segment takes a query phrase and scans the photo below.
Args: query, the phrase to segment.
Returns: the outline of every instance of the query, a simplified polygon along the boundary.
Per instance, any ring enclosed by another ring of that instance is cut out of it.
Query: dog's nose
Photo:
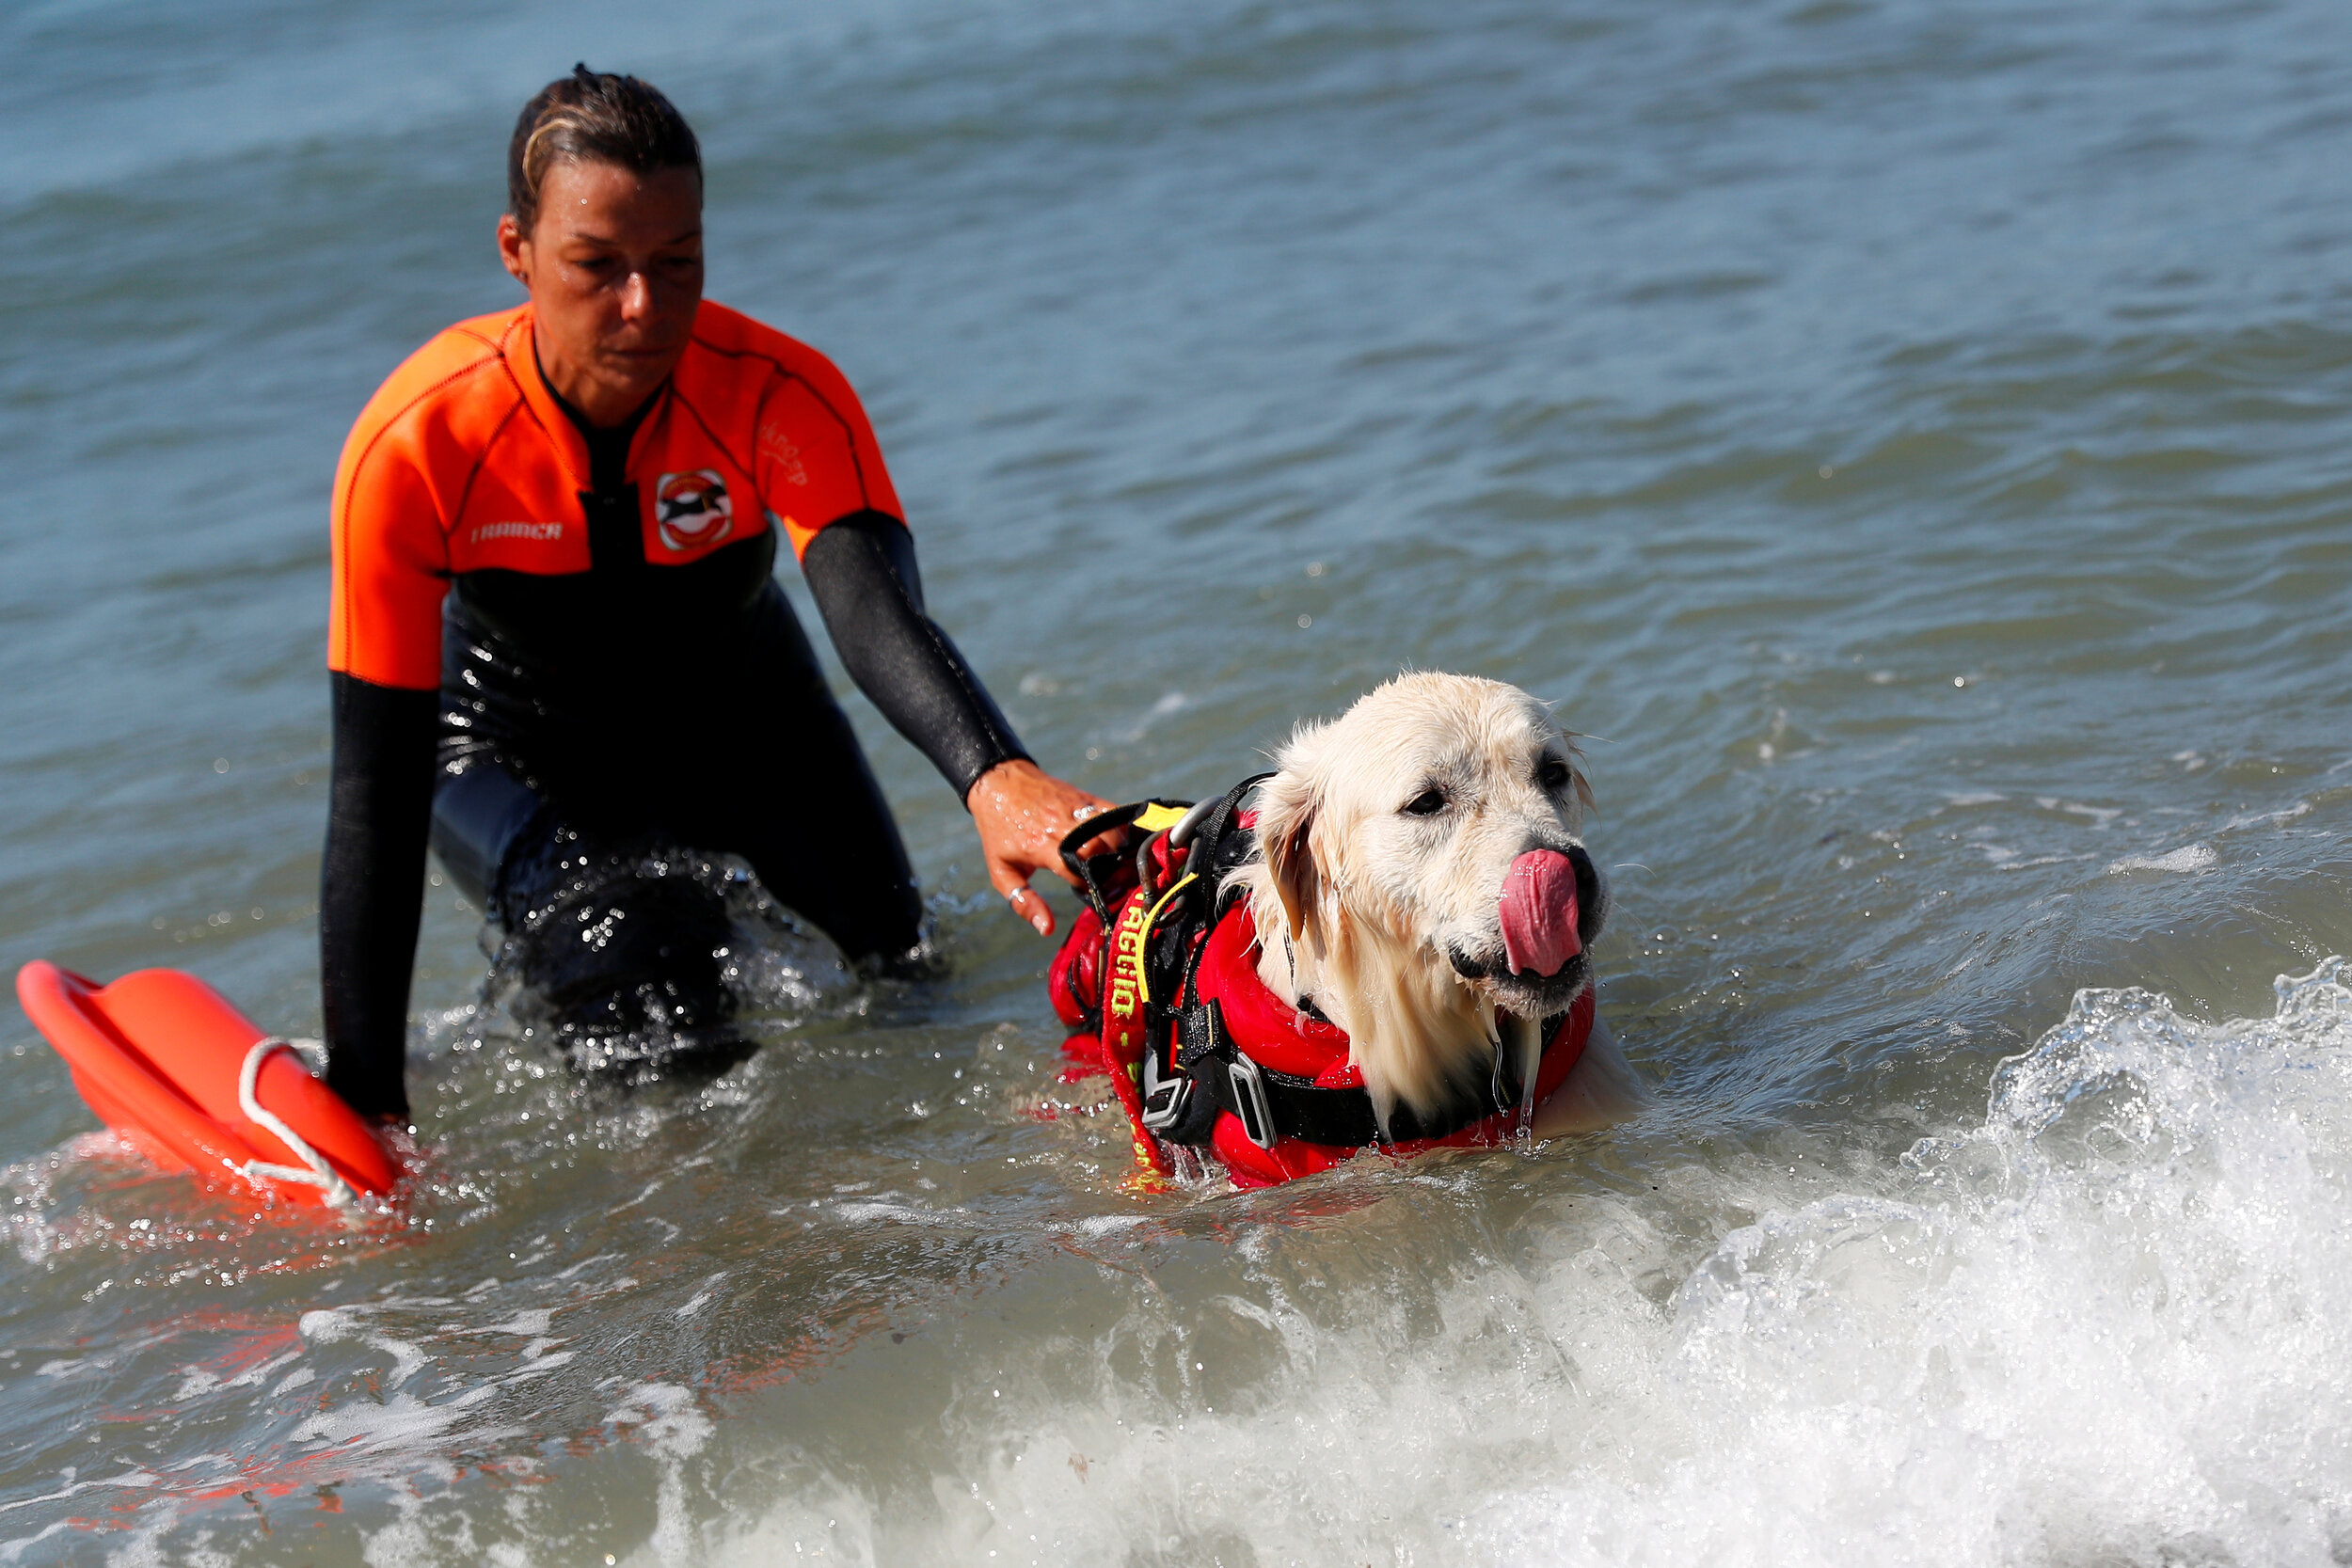
[[[1577,870],[1568,856],[1554,848],[1528,850],[1513,861],[1506,874],[1500,901],[1500,923],[1509,966],[1513,971],[1549,976],[1555,974],[1582,951]]]
[[[1576,873],[1580,909],[1579,929],[1581,940],[1588,944],[1597,937],[1606,917],[1609,901],[1606,884],[1585,848],[1581,846],[1572,846],[1565,851]]]

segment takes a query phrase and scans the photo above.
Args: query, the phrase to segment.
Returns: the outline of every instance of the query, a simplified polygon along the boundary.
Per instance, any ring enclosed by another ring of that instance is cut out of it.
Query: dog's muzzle
[[[1513,861],[1498,901],[1499,951],[1470,952],[1448,944],[1447,958],[1457,974],[1467,979],[1514,982],[1521,986],[1549,989],[1557,982],[1578,982],[1584,969],[1584,948],[1597,936],[1605,918],[1607,895],[1587,852],[1579,845],[1563,850],[1547,847],[1526,851]]]

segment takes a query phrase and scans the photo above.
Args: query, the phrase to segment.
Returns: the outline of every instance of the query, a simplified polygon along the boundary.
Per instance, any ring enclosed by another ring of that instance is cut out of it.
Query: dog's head
[[[1532,1022],[1565,1010],[1591,981],[1586,949],[1606,920],[1608,889],[1578,837],[1581,812],[1591,801],[1574,748],[1543,704],[1503,682],[1418,672],[1399,676],[1363,697],[1337,721],[1302,728],[1275,758],[1279,770],[1260,789],[1256,828],[1262,858],[1244,872],[1259,930],[1270,949],[1287,935],[1294,990],[1311,997],[1350,1036],[1375,1101],[1432,1110],[1482,1068],[1501,1013]]]

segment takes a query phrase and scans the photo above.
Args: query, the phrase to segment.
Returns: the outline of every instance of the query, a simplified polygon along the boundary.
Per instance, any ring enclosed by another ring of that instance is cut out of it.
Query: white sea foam
[[[2281,983],[2276,1018],[2209,1028],[2143,991],[2083,992],[2065,1022],[2000,1071],[1983,1128],[1915,1149],[1913,1191],[1820,1200],[1732,1233],[1686,1282],[1629,1375],[1593,1393],[1609,1438],[1578,1441],[1578,1463],[1558,1481],[1491,1499],[1475,1517],[1477,1539],[1498,1562],[1715,1563],[2153,1561],[2328,1562],[2352,1546],[2352,1209],[2346,1205],[2352,1116],[2352,993],[2340,960]]]
[[[2273,811],[2236,816],[2224,822],[2215,832],[2231,832],[2249,828],[2282,826],[2311,813],[2314,805],[2310,800],[2300,800],[2287,807]]]
[[[2109,863],[2106,870],[2110,876],[2137,871],[2151,871],[2189,873],[2212,868],[2217,862],[2217,852],[2209,845],[2199,843],[2182,847],[2161,855],[2126,857]]]

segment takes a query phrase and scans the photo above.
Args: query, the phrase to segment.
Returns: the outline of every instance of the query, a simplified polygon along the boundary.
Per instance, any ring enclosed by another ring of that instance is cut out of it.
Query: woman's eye
[[[1446,798],[1440,789],[1431,788],[1417,796],[1403,808],[1405,814],[1420,816],[1435,816],[1446,807]]]

